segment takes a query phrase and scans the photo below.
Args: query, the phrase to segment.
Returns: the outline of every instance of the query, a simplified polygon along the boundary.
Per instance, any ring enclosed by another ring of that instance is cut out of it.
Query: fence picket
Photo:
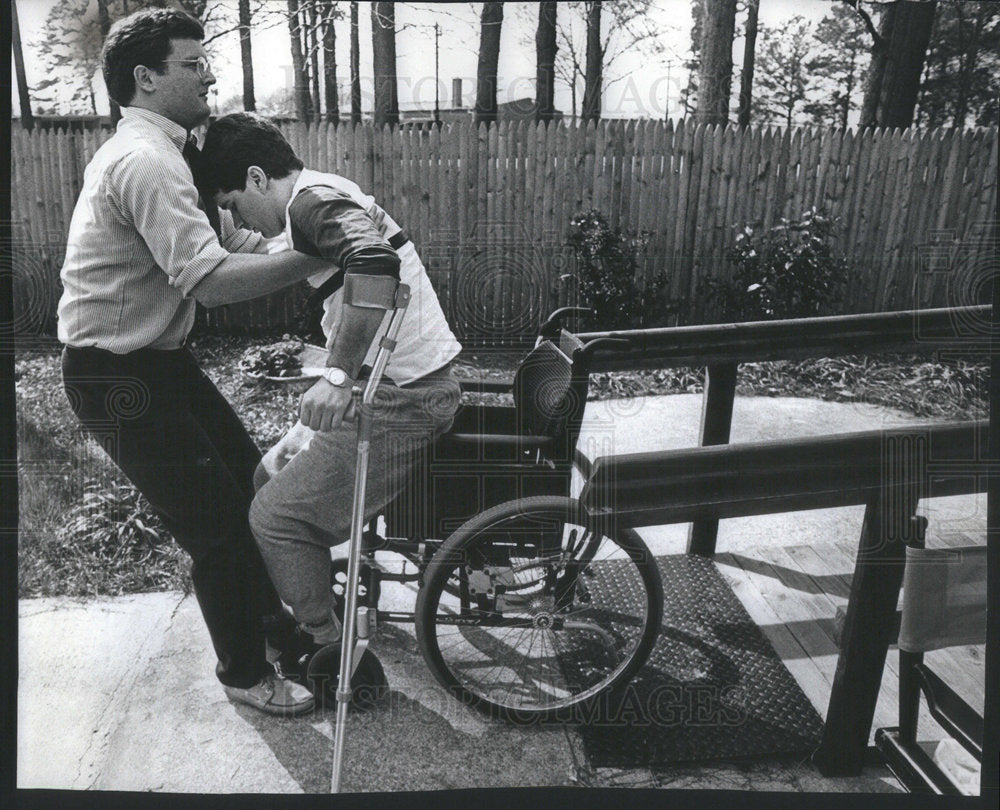
[[[648,233],[649,240],[637,271],[645,281],[666,270],[669,297],[691,299],[677,322],[690,322],[695,311],[710,318],[696,299],[702,279],[727,273],[725,255],[740,224],[770,228],[781,216],[796,217],[813,205],[835,218],[834,249],[860,271],[845,308],[849,311],[955,304],[947,273],[936,273],[926,290],[912,282],[921,271],[919,250],[945,231],[963,240],[978,224],[996,219],[996,129],[962,133],[904,131],[694,127],[692,121],[519,123],[477,128],[470,120],[427,131],[415,127],[377,130],[370,125],[282,124],[283,133],[308,165],[347,177],[375,196],[411,234],[422,253],[432,246],[429,262],[451,317],[465,320],[452,296],[472,257],[502,267],[507,239],[525,240],[544,258],[532,260],[550,277],[540,279],[566,302],[571,284],[559,280],[573,265],[549,260],[561,247],[572,214],[595,207],[623,231]],[[40,245],[63,242],[86,166],[110,132],[17,131],[11,135],[11,218],[18,224],[17,237]],[[538,304],[526,282],[497,276],[484,292],[494,311],[475,313],[476,329],[510,324]],[[213,313],[212,324],[259,327],[291,317],[299,292],[291,291]]]

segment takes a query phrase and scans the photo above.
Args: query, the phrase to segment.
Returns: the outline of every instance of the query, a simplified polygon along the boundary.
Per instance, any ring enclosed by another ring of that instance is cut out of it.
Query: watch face
[[[323,373],[324,378],[333,385],[338,386],[343,386],[346,381],[346,374],[342,369],[336,368],[328,368]]]

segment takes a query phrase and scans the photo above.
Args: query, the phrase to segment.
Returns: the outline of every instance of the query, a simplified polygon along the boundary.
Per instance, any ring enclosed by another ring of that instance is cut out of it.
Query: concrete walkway
[[[214,677],[214,655],[195,600],[178,593],[153,593],[119,598],[22,600],[19,611],[18,787],[216,793],[321,793],[329,790],[333,710],[324,710],[300,719],[277,719],[229,702]],[[608,785],[812,792],[898,792],[898,786],[885,770],[873,767],[856,779],[824,779],[807,763],[786,761],[676,768],[650,781],[648,771],[592,772],[574,733],[566,728],[514,728],[461,706],[439,688],[423,662],[409,626],[384,625],[372,645],[386,671],[392,692],[378,711],[351,714],[343,784],[348,791],[393,791],[540,786]],[[600,454],[695,445],[702,398],[691,395],[589,404],[584,446]],[[888,427],[918,421],[886,409],[794,399],[737,399],[733,441]],[[718,547],[730,552],[762,543],[800,543],[806,530],[816,539],[858,532],[861,517],[852,510],[819,510],[811,513],[724,522]],[[657,554],[683,551],[685,527],[661,527],[644,532]],[[938,520],[965,526],[981,517],[980,507],[967,501],[936,505]],[[414,596],[403,589],[392,596],[403,603]]]
[[[18,696],[18,787],[204,793],[324,793],[330,789],[333,709],[296,719],[273,718],[228,700],[215,680],[212,650],[195,600],[178,593],[160,593],[114,599],[87,600],[24,600],[20,612],[20,682]],[[822,779],[808,763],[788,761],[679,767],[652,779],[647,769],[591,771],[574,731],[564,728],[512,727],[461,706],[439,688],[425,666],[411,634],[397,626],[384,626],[372,647],[384,666],[392,691],[376,712],[351,714],[343,779],[346,792],[435,790],[465,788],[589,786],[700,788],[811,792],[897,792],[894,782],[883,769],[871,768],[860,778]]]

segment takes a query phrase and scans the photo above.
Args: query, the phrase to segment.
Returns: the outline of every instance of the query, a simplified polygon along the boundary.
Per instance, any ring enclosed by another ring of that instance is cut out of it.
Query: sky
[[[436,83],[442,108],[451,106],[453,79],[462,78],[464,105],[474,104],[481,3],[396,3],[398,96],[401,110],[417,107],[433,108]],[[624,53],[605,69],[604,112],[605,117],[680,117],[679,99],[687,77],[682,65],[690,46],[691,0],[652,0],[651,19],[658,29],[664,53],[657,55],[639,51]],[[533,98],[535,69],[534,32],[537,21],[537,3],[505,3],[498,77],[498,101]],[[257,101],[291,84],[291,63],[287,25],[268,28],[258,25],[252,36]],[[217,83],[213,101],[222,107],[242,91],[238,34],[231,32],[210,45]],[[43,65],[34,57],[32,44],[45,36],[44,19],[56,0],[17,0],[29,87],[44,78]],[[777,28],[796,13],[816,22],[827,12],[831,0],[760,0],[760,24]],[[363,110],[371,109],[372,81],[369,2],[359,3]],[[338,3],[346,16],[336,24],[338,77],[343,87],[342,110],[348,106],[349,27],[347,2]],[[572,96],[566,83],[556,80],[556,109],[570,110]],[[99,112],[107,113],[107,97],[100,77],[93,81]],[[438,79],[435,83],[434,24],[440,24]],[[733,42],[737,75],[741,60],[743,41]],[[13,115],[20,114],[16,86],[12,88]],[[560,22],[570,17],[569,9],[559,7]],[[266,0],[276,8],[285,8],[285,0]],[[225,5],[235,9],[236,0],[222,0]],[[605,9],[615,1],[606,0]]]

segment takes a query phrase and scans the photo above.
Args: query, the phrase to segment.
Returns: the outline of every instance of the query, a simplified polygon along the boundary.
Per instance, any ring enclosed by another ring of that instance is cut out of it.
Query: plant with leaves
[[[60,560],[52,562],[58,566],[65,580],[85,580],[66,584],[77,592],[117,594],[159,590],[175,586],[186,570],[187,562],[161,521],[141,494],[128,483],[103,484],[92,480],[85,485],[83,499],[70,507],[65,523],[59,529]]]
[[[795,220],[784,220],[764,233],[749,225],[742,226],[727,257],[734,269],[729,279],[709,279],[702,284],[701,294],[717,307],[723,320],[732,322],[821,316],[839,311],[844,298],[848,277],[847,260],[834,255],[831,243],[834,221],[814,207]]]
[[[758,57],[754,106],[757,120],[764,123],[780,122],[790,127],[797,122],[799,112],[804,110],[809,80],[809,76],[806,65],[810,51],[811,24],[801,16],[792,17],[780,30],[760,26],[760,40],[763,44]]]
[[[860,107],[860,93],[862,82],[870,60],[866,31],[863,22],[854,10],[845,4],[839,3],[831,6],[828,14],[818,22],[813,33],[812,55],[806,64],[806,71],[811,77],[812,99],[804,104],[803,109],[813,123],[847,129],[849,112]]]
[[[667,281],[664,274],[643,283],[639,282],[640,256],[649,240],[647,236],[624,233],[621,229],[611,227],[602,213],[596,210],[576,214],[571,220],[567,240],[576,260],[576,280],[579,305],[592,309],[594,314],[584,319],[584,328],[613,329],[650,327],[665,325],[669,309],[664,297]]]

